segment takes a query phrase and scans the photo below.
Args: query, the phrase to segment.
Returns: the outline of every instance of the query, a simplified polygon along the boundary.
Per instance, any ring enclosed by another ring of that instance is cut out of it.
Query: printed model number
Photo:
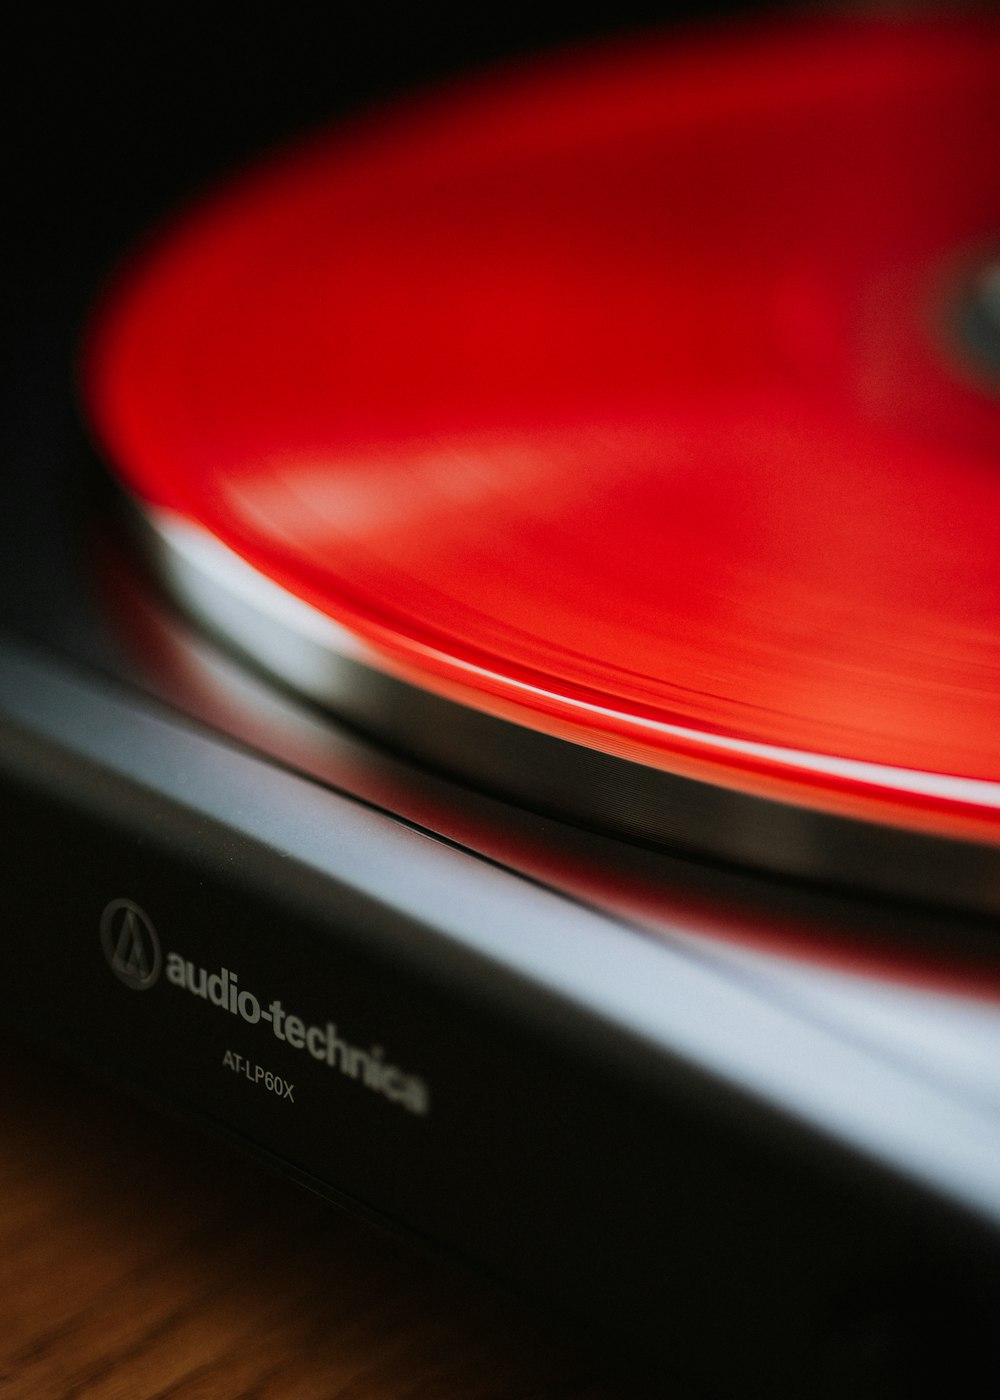
[[[236,1052],[227,1049],[222,1060],[224,1067],[244,1077],[252,1084],[263,1088],[268,1092],[294,1103],[294,1085]]]

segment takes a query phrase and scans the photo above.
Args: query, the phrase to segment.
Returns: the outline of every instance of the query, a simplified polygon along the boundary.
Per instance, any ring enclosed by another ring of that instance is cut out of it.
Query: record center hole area
[[[985,372],[994,388],[1000,391],[1000,251],[973,275],[962,297],[959,309],[959,337],[962,350],[973,362],[979,373]]]

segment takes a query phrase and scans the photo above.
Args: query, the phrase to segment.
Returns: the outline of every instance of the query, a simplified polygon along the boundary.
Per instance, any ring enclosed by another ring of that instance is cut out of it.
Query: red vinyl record
[[[641,40],[541,61],[322,135],[261,165],[183,216],[128,267],[96,318],[84,371],[88,407],[109,456],[158,528],[198,535],[324,620],[365,665],[490,715],[654,770],[839,816],[994,844],[1000,841],[1000,417],[991,337],[1000,322],[990,244],[1000,231],[1000,187],[991,170],[1000,126],[1000,29],[989,18],[895,21],[837,20]]]

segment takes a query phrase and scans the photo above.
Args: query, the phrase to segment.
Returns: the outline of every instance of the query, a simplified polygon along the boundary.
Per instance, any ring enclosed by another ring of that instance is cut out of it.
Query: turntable
[[[139,245],[98,301],[80,351],[81,408],[100,466],[79,456],[13,481],[13,530],[32,533],[31,564],[9,552],[0,696],[9,958],[4,1003],[12,1021],[236,1141],[328,1196],[487,1270],[714,1394],[829,1395],[929,1395],[989,1348],[1000,1253],[1000,1018],[995,920],[1000,912],[1000,582],[995,549],[1000,441],[1000,196],[986,172],[1000,122],[1000,29],[988,16],[813,20],[618,41],[461,83],[300,141],[196,200]]]

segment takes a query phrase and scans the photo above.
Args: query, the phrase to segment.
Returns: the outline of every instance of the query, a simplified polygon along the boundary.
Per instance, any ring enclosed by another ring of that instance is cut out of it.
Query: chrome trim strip
[[[1000,913],[1000,851],[988,845],[857,820],[701,782],[515,724],[426,691],[389,673],[386,662],[363,640],[271,581],[206,532],[163,511],[142,515],[144,541],[171,596],[202,626],[284,684],[375,738],[436,769],[539,811],[655,845],[814,881],[981,912]],[[721,750],[760,756],[793,770],[843,776],[885,787],[1000,809],[1000,784],[948,775],[932,774],[777,748],[662,724],[661,729]]]

